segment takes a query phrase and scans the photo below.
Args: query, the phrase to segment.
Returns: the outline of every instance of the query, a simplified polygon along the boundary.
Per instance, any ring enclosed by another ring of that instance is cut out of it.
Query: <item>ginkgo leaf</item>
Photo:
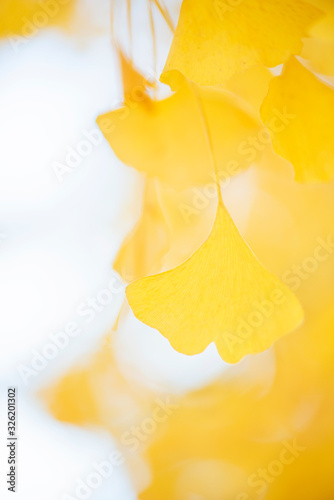
[[[262,119],[270,131],[275,152],[290,161],[294,167],[296,180],[302,182],[325,182],[331,180],[334,175],[334,145],[333,141],[334,129],[334,90],[316,77],[294,58],[291,58],[285,66],[281,75],[271,80],[269,92],[263,103],[261,110]],[[282,123],[277,122],[277,112],[283,117]]]
[[[145,93],[146,89],[154,86],[152,82],[147,79],[135,68],[133,63],[123,52],[118,46],[117,50],[120,60],[122,77],[123,89],[125,101],[137,98],[135,97],[140,93]]]
[[[148,413],[151,402],[148,397],[150,393],[147,389],[132,385],[124,377],[119,369],[114,353],[112,343],[112,338],[109,334],[103,340],[97,351],[92,353],[85,361],[75,366],[59,379],[46,389],[40,390],[40,396],[54,417],[63,422],[67,422],[78,425],[93,425],[102,427],[109,431],[115,436],[120,437],[127,423],[123,420],[124,414],[131,414],[135,407],[138,414],[142,410],[144,415]]]
[[[59,420],[65,422],[70,422],[78,425],[93,424],[97,424],[99,417],[99,411],[94,390],[86,370],[74,370],[64,376],[65,377],[53,387],[48,387],[48,391],[42,391],[40,395],[42,399],[46,401],[49,411]]]
[[[161,209],[163,213],[170,232],[170,248],[163,260],[164,264],[164,270],[171,269],[188,259],[194,252],[207,238],[212,227],[216,212],[217,190],[216,184],[212,182],[211,186],[206,186],[202,189],[198,188],[191,188],[187,190],[179,191],[159,183],[157,188]]]
[[[186,394],[179,402],[179,409],[168,422],[168,427],[162,433],[158,433],[146,454],[151,468],[151,482],[139,496],[140,500],[200,499],[211,500],[259,500],[267,497],[276,500],[291,498],[287,492],[298,491],[302,500],[317,500],[333,497],[332,460],[334,436],[332,425],[333,413],[333,364],[323,366],[323,352],[319,352],[320,337],[325,336],[324,348],[331,353],[334,323],[333,311],[328,307],[301,328],[303,334],[294,342],[294,335],[287,337],[277,345],[285,345],[281,352],[276,352],[277,365],[272,362],[271,367],[275,373],[275,382],[263,391],[263,386],[271,374],[263,367],[264,359],[246,368],[238,381],[231,373],[209,385]],[[269,496],[255,493],[253,486],[258,478],[258,484],[266,484],[256,472],[262,464],[280,463],[278,459],[287,455],[294,448],[299,448],[300,465],[285,470],[284,479],[274,483]],[[263,371],[259,382],[251,381],[251,390],[245,389],[257,369]],[[305,482],[305,475],[317,478],[317,482]],[[323,457],[330,465],[322,467]]]
[[[202,352],[211,342],[215,343],[222,359],[231,363],[236,363],[247,354],[262,352],[278,339],[298,327],[303,320],[303,311],[297,299],[288,288],[262,266],[240,235],[224,206],[219,203],[216,219],[211,234],[204,244],[185,262],[176,268],[161,274],[141,279],[128,286],[126,290],[127,299],[135,315],[139,320],[160,331],[177,351],[190,355]]]
[[[191,80],[202,85],[214,85],[224,83],[235,74],[243,71],[253,65],[261,63],[268,67],[274,67],[286,61],[291,54],[299,54],[302,48],[302,38],[306,36],[308,28],[321,17],[323,12],[302,0],[243,0],[230,2],[226,0],[183,0],[179,21],[167,61],[161,79],[173,86],[173,76],[167,74],[172,70],[178,70]]]
[[[48,0],[33,1],[31,0],[1,0],[0,5],[0,37],[7,36],[14,37],[13,41],[14,47],[20,45],[20,40],[15,38],[14,35],[21,37],[26,40],[31,37],[40,30],[52,26],[63,26],[66,28],[71,17],[73,15],[77,0],[69,0],[65,2],[54,2],[51,6]]]
[[[330,11],[333,7],[333,0],[306,0],[307,2],[308,3],[316,7],[326,13],[330,12]]]
[[[310,38],[305,39],[303,49],[301,56],[309,61],[310,61],[313,71],[327,75],[334,75],[334,8],[325,18],[320,20],[310,31]]]
[[[148,180],[146,184],[143,203],[143,211],[139,221],[124,241],[118,253],[113,266],[125,282],[130,282],[153,273],[161,271],[162,265],[162,260],[169,248],[169,237],[168,228],[159,204],[155,186],[153,180]]]
[[[181,89],[169,98],[159,101],[152,100],[148,97],[117,110],[98,117],[97,123],[116,154],[125,164],[130,165],[152,177],[156,177],[161,181],[179,188],[213,182],[215,176],[213,169],[207,166],[211,164],[211,151],[206,136],[202,110],[200,108],[192,85],[184,81]],[[196,91],[200,96],[209,126],[213,151],[219,172],[229,175],[235,175],[249,166],[261,153],[251,146],[251,140],[257,137],[262,125],[244,106],[242,101],[228,92],[220,89],[200,88],[196,86]]]
[[[165,500],[186,498],[192,492],[200,494],[206,500],[217,500],[215,493],[226,484],[223,472],[215,478],[216,490],[211,493],[212,480],[209,475],[199,475],[206,490],[197,492],[189,474],[185,490],[184,471],[190,466],[208,459],[220,460],[246,471],[247,478],[257,471],[260,463],[264,467],[278,458],[282,450],[282,440],[292,436],[301,447],[307,442],[307,451],[299,456],[301,463],[297,469],[291,467],[291,473],[282,474],[284,481],[274,482],[269,497],[278,500],[290,498],[288,492],[297,491],[303,500],[316,500],[332,497],[334,488],[330,466],[334,443],[332,420],[334,369],[333,359],[334,338],[333,281],[334,269],[333,248],[327,247],[327,253],[323,250],[316,269],[307,267],[319,250],[316,238],[333,233],[334,185],[301,185],[289,178],[285,168],[278,172],[268,168],[261,172],[254,210],[247,236],[252,242],[252,246],[278,276],[287,271],[300,284],[297,292],[303,303],[308,319],[295,334],[286,336],[275,344],[274,357],[249,357],[247,366],[243,363],[229,370],[214,383],[188,394],[179,402],[180,408],[170,420],[166,431],[158,434],[146,453],[151,469],[152,481],[139,497],[142,500]],[[217,498],[238,500],[255,499],[246,479],[244,489],[237,474],[228,476],[235,484],[234,496],[220,496]],[[305,483],[305,473],[318,480]],[[324,470],[321,455],[330,463]],[[258,377],[256,382],[253,378],[255,372]],[[248,493],[238,495],[242,490]]]
[[[242,73],[239,73],[233,76],[224,86],[225,89],[237,95],[247,103],[253,113],[260,119],[260,107],[269,90],[269,83],[273,77],[273,76],[269,69],[262,65],[256,65],[248,69]]]

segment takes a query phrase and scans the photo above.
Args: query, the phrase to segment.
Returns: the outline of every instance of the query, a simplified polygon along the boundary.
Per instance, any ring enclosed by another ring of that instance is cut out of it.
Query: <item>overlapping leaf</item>
[[[0,37],[11,37],[15,48],[19,46],[23,39],[29,40],[36,33],[40,30],[52,26],[60,26],[67,27],[76,6],[78,0],[69,0],[66,2],[50,2],[46,0],[37,1],[33,0],[1,0],[0,7]],[[16,37],[22,37],[21,40]]]
[[[291,54],[299,54],[302,48],[302,38],[307,36],[308,30],[322,15],[322,11],[302,0],[243,0],[235,2],[224,0],[184,0],[182,6],[178,25],[162,77],[162,81],[169,83],[174,87],[177,83],[169,72],[178,70],[191,80],[202,85],[215,85],[224,83],[237,73],[242,72],[251,66],[261,63],[268,67],[274,67],[286,61]]]
[[[161,101],[155,101],[141,94],[139,99],[118,110],[103,115],[98,118],[97,123],[117,155],[125,164],[133,166],[138,170],[178,188],[213,182],[215,175],[211,165],[211,154],[205,131],[202,114],[191,84],[183,81],[182,88],[172,96]],[[204,89],[197,87],[207,117],[212,139],[212,147],[220,174],[234,175],[248,167],[256,159],[249,152],[249,141],[258,135],[261,125],[257,119],[244,107],[243,102],[227,91],[216,89]]]
[[[316,77],[294,58],[291,58],[285,66],[281,75],[271,81],[268,95],[264,101],[261,110],[261,115],[271,134],[274,150],[293,164],[297,181],[304,182],[325,182],[331,180],[334,175],[334,144],[333,140],[334,130],[334,90]],[[277,121],[278,112],[283,118],[282,122]]]
[[[319,73],[334,76],[334,7],[325,18],[321,19],[315,26],[313,26],[310,32],[310,38],[305,39],[303,49],[301,56],[310,61],[313,70]]]
[[[143,209],[142,215],[134,228],[125,239],[118,253],[114,263],[114,268],[120,275],[125,282],[130,282],[134,280],[160,271],[162,267],[162,260],[169,248],[169,235],[168,228],[158,201],[154,181],[148,179],[144,194]]]
[[[274,341],[298,327],[303,319],[302,309],[298,301],[289,289],[263,267],[243,240],[237,230],[225,208],[219,203],[217,215],[211,234],[207,240],[194,254],[190,259],[173,270],[139,280],[128,286],[126,292],[129,303],[134,313],[139,320],[160,331],[177,351],[190,355],[201,353],[211,342],[215,342],[222,359],[234,364],[247,354],[260,352],[270,347]]]

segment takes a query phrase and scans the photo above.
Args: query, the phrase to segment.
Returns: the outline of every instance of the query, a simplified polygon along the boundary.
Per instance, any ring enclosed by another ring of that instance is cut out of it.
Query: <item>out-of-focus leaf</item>
[[[311,25],[321,17],[323,12],[302,0],[242,0],[238,1],[218,0],[183,0],[179,21],[161,81],[169,83],[173,88],[177,84],[172,75],[167,74],[172,70],[178,70],[191,80],[201,85],[217,85],[228,81],[234,74],[242,72],[251,66],[261,63],[268,67],[274,67],[286,61],[291,54],[299,54],[302,48],[302,38],[306,36]]]
[[[265,99],[261,108],[261,114],[263,121],[270,131],[275,152],[288,160],[294,165],[296,180],[302,182],[328,182],[334,177],[334,144],[333,140],[334,132],[334,90],[316,77],[294,58],[291,58],[285,66],[281,75],[273,79],[270,83],[269,93]]]

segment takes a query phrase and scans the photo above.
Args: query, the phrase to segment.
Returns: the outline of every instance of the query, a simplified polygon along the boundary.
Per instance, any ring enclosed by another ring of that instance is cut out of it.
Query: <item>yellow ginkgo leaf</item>
[[[315,26],[313,26],[310,32],[310,38],[305,39],[303,49],[301,56],[309,61],[313,70],[319,73],[327,75],[334,75],[334,8],[325,18],[320,20]]]
[[[231,2],[227,0],[183,0],[179,21],[171,48],[161,80],[174,86],[173,75],[167,75],[172,70],[178,70],[191,80],[202,85],[214,85],[224,83],[236,73],[242,72],[250,66],[261,63],[268,67],[274,67],[286,61],[291,54],[299,54],[302,48],[302,38],[306,36],[309,27],[322,16],[322,11],[302,0],[243,0]]]
[[[98,426],[112,432],[114,437],[119,438],[126,427],[125,415],[137,414],[141,411],[147,415],[151,402],[151,392],[137,384],[130,384],[120,371],[114,356],[111,338],[109,334],[103,341],[97,351],[90,355],[87,360],[73,367],[63,376],[51,385],[41,390],[39,395],[41,399],[55,418],[61,421],[77,425]]]
[[[129,101],[138,99],[138,95],[145,93],[147,88],[153,87],[153,83],[149,81],[135,68],[133,63],[123,52],[118,46],[117,51],[120,59],[123,88],[125,101]]]
[[[259,112],[261,105],[269,90],[269,83],[273,77],[273,76],[269,69],[262,65],[256,65],[239,74],[237,74],[228,81],[224,86],[225,89],[237,95],[247,103],[253,113],[255,113],[258,118],[260,118]]]
[[[333,0],[306,0],[306,2],[316,7],[326,13],[330,12],[330,11],[333,7]]]
[[[224,90],[198,87],[183,81],[182,88],[169,98],[159,101],[154,101],[147,97],[122,108],[98,117],[97,123],[116,154],[125,164],[130,165],[152,177],[156,177],[161,181],[179,188],[213,182],[215,177],[213,169],[207,167],[211,164],[211,152],[205,131],[202,106],[206,114],[211,137],[213,153],[216,159],[218,169],[222,176],[237,174],[249,166],[261,153],[252,146],[252,140],[256,139],[261,129],[261,124],[245,107],[241,99]],[[194,88],[200,97],[202,103],[200,107]]]
[[[195,252],[191,258],[176,268],[161,274],[138,280],[127,287],[126,293],[130,306],[138,319],[161,332],[176,350],[185,354],[192,355],[202,352],[211,342],[215,343],[222,359],[231,363],[236,363],[247,354],[262,352],[278,339],[298,327],[303,318],[303,311],[297,299],[288,288],[262,266],[240,235],[226,209],[220,201],[212,232],[204,244]]]
[[[0,37],[8,37],[12,38],[14,48],[22,43],[18,37],[22,37],[23,40],[28,40],[41,29],[44,29],[54,25],[68,27],[68,22],[73,14],[77,0],[60,1],[52,2],[45,0],[35,1],[37,0],[1,0],[0,5]]]
[[[275,152],[290,161],[294,167],[296,180],[302,182],[325,182],[331,180],[334,175],[334,90],[316,77],[294,58],[291,58],[284,68],[282,74],[271,81],[269,92],[261,108],[261,116],[270,131]],[[275,120],[278,111],[285,117],[285,123],[278,124]]]
[[[263,386],[269,375],[261,362],[260,382],[250,381],[256,368],[255,364],[247,367],[238,380],[231,373],[210,385],[187,394],[179,402],[179,409],[168,422],[168,426],[164,433],[158,433],[146,454],[151,468],[151,483],[139,496],[139,500],[181,500],[190,498],[208,500],[280,500],[290,498],[290,492],[298,491],[299,498],[306,500],[318,500],[333,498],[334,489],[331,457],[334,449],[333,412],[333,384],[334,380],[333,363],[324,369],[322,354],[327,350],[328,359],[331,355],[334,323],[333,313],[329,307],[302,327],[302,335],[296,340],[294,335],[287,337],[277,345],[284,348],[276,354],[275,381],[268,391],[263,392]],[[283,463],[288,455],[291,461],[279,478],[271,464]],[[318,481],[304,482],[307,475]],[[321,466],[323,458],[330,465]],[[251,390],[244,389],[248,383],[252,386]],[[270,483],[264,480],[264,475],[270,479]],[[260,495],[254,485],[259,486]],[[268,494],[263,495],[269,485]],[[294,457],[292,451],[297,450]]]
[[[154,181],[149,179],[147,182],[143,202],[143,213],[138,223],[124,241],[114,263],[114,268],[120,275],[124,281],[129,282],[140,278],[161,270],[162,264],[162,259],[169,249],[169,237],[167,225],[159,204]]]
[[[198,188],[192,188],[187,190],[179,191],[159,183],[158,188],[158,193],[162,211],[169,229],[171,242],[169,251],[164,258],[164,270],[171,269],[177,266],[189,258],[201,245],[207,238],[212,227],[216,212],[217,187],[214,182],[210,186],[206,186],[202,189]]]

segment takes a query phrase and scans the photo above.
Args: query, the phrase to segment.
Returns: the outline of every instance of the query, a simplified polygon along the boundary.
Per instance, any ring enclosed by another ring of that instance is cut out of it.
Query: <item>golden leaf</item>
[[[302,38],[306,36],[310,26],[321,17],[323,12],[302,0],[241,0],[234,2],[222,0],[183,0],[179,22],[161,80],[170,84],[173,78],[167,73],[173,70],[178,70],[191,80],[202,85],[215,85],[224,83],[236,73],[242,72],[251,66],[261,63],[268,67],[274,67],[286,61],[291,54],[299,54],[302,48]]]
[[[161,274],[138,280],[127,287],[126,294],[130,305],[135,315],[139,320],[160,331],[177,351],[190,355],[201,353],[211,342],[215,343],[222,359],[231,363],[236,363],[247,354],[261,352],[270,347],[274,342],[300,325],[303,318],[302,309],[297,299],[288,288],[263,267],[243,240],[224,206],[219,203],[216,219],[210,236],[191,258],[176,268]]]
[[[97,123],[116,154],[125,164],[130,165],[152,177],[156,177],[161,181],[179,188],[212,182],[215,177],[213,169],[208,167],[211,163],[211,154],[204,128],[203,117],[191,84],[184,81],[181,89],[169,98],[159,101],[154,101],[142,94],[133,102],[122,108],[98,117]],[[224,90],[216,89],[203,89],[196,86],[196,91],[200,96],[208,121],[212,142],[213,153],[216,159],[218,169],[221,175],[235,175],[249,166],[261,153],[249,147],[252,139],[257,137],[261,128],[259,121],[245,107],[241,99]]]
[[[262,119],[270,131],[275,152],[290,161],[294,166],[296,180],[302,182],[325,182],[331,180],[334,175],[334,145],[333,141],[334,131],[334,90],[322,82],[294,58],[291,58],[285,66],[281,75],[271,81],[268,95],[264,101],[261,110]]]
[[[225,89],[240,97],[250,108],[251,112],[254,113],[260,120],[260,107],[269,90],[269,83],[273,77],[273,76],[269,69],[262,65],[256,65],[248,69],[241,74],[237,74],[228,81],[224,86]]]
[[[123,85],[123,89],[125,101],[130,101],[136,98],[137,93],[145,93],[147,88],[151,88],[155,85],[147,79],[135,68],[133,63],[124,53],[119,47],[116,47],[120,61],[121,65],[122,81]]]
[[[66,3],[62,2],[57,2],[52,5],[46,0],[37,1],[33,0],[1,0],[0,5],[0,37],[12,36],[14,45],[20,46],[20,40],[16,36],[23,37],[26,41],[31,37],[40,29],[44,29],[51,26],[59,26],[68,27],[68,23],[74,12],[77,0],[68,0]]]
[[[139,221],[124,241],[119,251],[114,263],[114,268],[120,275],[124,281],[129,282],[161,270],[162,266],[162,259],[168,250],[169,246],[169,237],[168,228],[159,204],[154,181],[149,179],[146,184],[143,203],[143,211]]]
[[[310,32],[310,38],[304,39],[304,46],[301,55],[304,58],[310,61],[313,71],[327,75],[334,75],[334,8],[325,18],[320,20],[315,26],[313,26]]]

